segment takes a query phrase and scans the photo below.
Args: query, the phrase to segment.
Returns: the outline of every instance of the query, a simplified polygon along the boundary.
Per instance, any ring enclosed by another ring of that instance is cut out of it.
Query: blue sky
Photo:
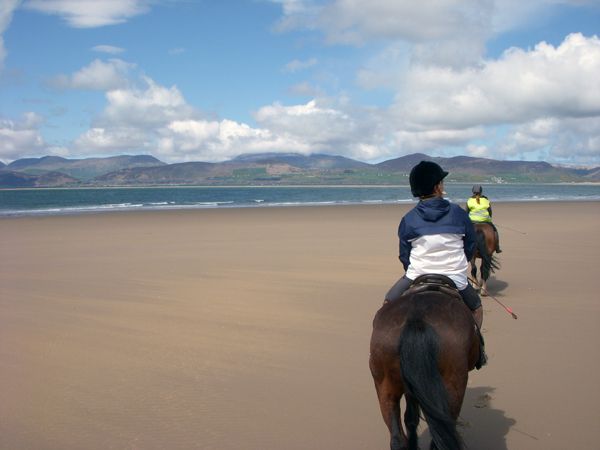
[[[190,161],[220,162],[245,153],[282,152],[333,154],[374,163],[418,152],[445,157],[458,155],[515,160],[538,160],[566,164],[600,165],[600,0],[592,0],[259,0],[1,0],[0,5],[0,161],[8,163],[16,159],[52,155],[76,158],[148,153],[167,163]]]

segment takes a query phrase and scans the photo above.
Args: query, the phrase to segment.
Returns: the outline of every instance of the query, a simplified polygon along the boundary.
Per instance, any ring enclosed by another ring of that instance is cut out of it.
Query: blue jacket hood
[[[415,209],[418,215],[424,220],[428,222],[435,222],[445,215],[450,211],[450,202],[442,198],[433,198],[435,199],[425,200],[426,201],[420,200]]]
[[[421,201],[402,218],[398,231],[398,235],[400,239],[400,259],[405,269],[408,267],[412,245],[410,241],[422,236],[447,233],[463,235],[465,256],[468,262],[473,256],[476,244],[476,236],[473,224],[468,215],[462,208],[442,198],[435,198],[429,200]]]

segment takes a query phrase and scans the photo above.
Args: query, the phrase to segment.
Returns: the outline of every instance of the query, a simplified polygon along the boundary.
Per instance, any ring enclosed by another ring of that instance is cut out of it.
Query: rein
[[[495,223],[494,225],[497,227],[509,230],[510,231],[516,232],[524,235],[527,233],[523,232],[506,227],[499,225]]]

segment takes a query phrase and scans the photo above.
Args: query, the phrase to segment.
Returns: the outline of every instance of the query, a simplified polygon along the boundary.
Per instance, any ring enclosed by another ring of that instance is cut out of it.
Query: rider
[[[442,274],[453,280],[464,302],[474,314],[478,329],[482,327],[483,313],[481,298],[467,280],[468,261],[473,257],[476,244],[476,236],[473,224],[466,213],[458,206],[443,198],[444,190],[443,180],[448,174],[436,163],[429,161],[422,161],[412,169],[409,178],[412,194],[420,199],[419,203],[402,218],[398,231],[400,258],[405,270],[405,275],[386,293],[385,302],[394,300],[402,296],[416,277],[426,274]],[[482,346],[482,365],[485,365],[487,358]],[[484,344],[480,334],[480,343]]]
[[[499,243],[499,235],[496,227],[492,222],[492,209],[491,204],[486,197],[482,195],[482,187],[479,185],[473,185],[472,191],[474,195],[468,199],[465,211],[468,213],[471,220],[476,223],[480,223],[485,222],[491,225],[495,232],[498,242],[496,253],[502,253]]]

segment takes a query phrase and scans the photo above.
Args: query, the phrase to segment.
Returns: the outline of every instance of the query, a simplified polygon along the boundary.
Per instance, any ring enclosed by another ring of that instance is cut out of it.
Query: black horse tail
[[[485,232],[480,229],[476,231],[476,246],[480,257],[482,261],[481,268],[481,276],[483,280],[489,279],[491,273],[500,268],[500,264],[497,258],[491,254],[489,252],[487,248]]]
[[[439,335],[432,325],[424,321],[421,313],[417,312],[410,316],[405,323],[399,339],[398,350],[401,367],[401,374],[407,393],[407,413],[405,419],[410,450],[417,448],[417,427],[419,423],[419,406],[422,411],[427,422],[433,441],[439,450],[457,450],[463,448],[463,442],[456,429],[456,425],[451,416],[449,401],[450,397],[438,368],[439,344]]]

